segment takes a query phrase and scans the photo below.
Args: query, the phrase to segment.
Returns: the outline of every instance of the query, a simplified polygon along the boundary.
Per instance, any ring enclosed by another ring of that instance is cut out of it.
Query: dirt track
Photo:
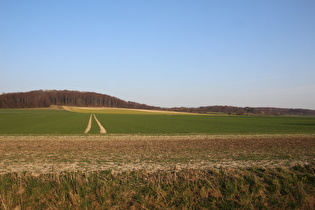
[[[97,119],[95,114],[91,114],[89,120],[86,130],[85,129],[84,134],[88,134],[91,129],[92,123],[92,118],[94,115],[94,118],[97,123],[99,127],[101,135],[102,134],[106,134],[106,130],[98,120],[99,119]]]
[[[107,135],[87,136],[83,135],[81,136],[0,136],[0,173],[27,171],[37,174],[61,171],[72,171],[81,170],[86,171],[109,170],[119,171],[143,169],[148,171],[167,170],[194,168],[202,169],[213,168],[230,168],[259,166],[264,167],[288,167],[297,164],[315,164],[315,135],[269,135],[247,136],[146,136],[124,135]]]
[[[87,127],[84,133],[86,134],[90,131],[92,123],[92,115],[91,113]]]
[[[106,130],[98,120],[96,117],[95,113],[94,115],[94,118],[96,121],[100,129],[100,133],[103,134],[107,133],[106,132]]]

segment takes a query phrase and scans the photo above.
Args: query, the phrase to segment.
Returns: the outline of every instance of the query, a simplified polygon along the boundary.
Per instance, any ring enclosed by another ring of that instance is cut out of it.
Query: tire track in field
[[[86,134],[90,131],[92,123],[92,115],[91,113],[89,120],[86,130],[83,132]]]
[[[100,133],[103,134],[107,133],[106,130],[98,120],[99,119],[97,119],[95,114],[92,115],[94,115],[94,119],[95,119],[100,129]]]

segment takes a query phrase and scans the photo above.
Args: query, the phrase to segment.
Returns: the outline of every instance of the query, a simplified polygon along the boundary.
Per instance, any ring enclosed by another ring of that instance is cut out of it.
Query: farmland
[[[23,134],[21,135],[30,134],[74,134],[83,133],[88,121],[89,115],[87,114],[74,114],[66,111],[60,110],[50,110],[45,109],[39,110],[35,109],[27,110],[12,109],[10,110],[0,110],[0,134]]]
[[[217,135],[191,135],[171,136],[125,135],[35,136],[0,136],[0,194],[1,198],[0,203],[3,209],[110,209],[126,209],[197,208],[232,209],[230,208],[263,209],[314,209],[315,181],[315,139],[314,135],[290,135]]]
[[[65,107],[68,110],[46,109],[0,109],[0,209],[7,209],[103,209],[120,208],[129,209],[194,208],[198,209],[207,208],[283,209],[314,209],[315,191],[315,118],[295,116],[251,116],[203,115],[169,112],[155,112],[143,110]],[[92,113],[106,129],[107,134],[101,134],[96,121],[92,120],[91,130],[84,134]]]
[[[258,165],[269,167],[289,167],[296,164],[300,164],[311,163],[315,161],[315,139],[314,135],[234,135],[192,135],[170,136],[126,135],[113,135],[63,136],[59,135],[57,136],[0,136],[1,143],[0,147],[1,169],[0,173],[9,172],[16,172],[31,171],[35,173],[42,173],[83,170],[88,171],[111,170],[119,171],[138,170],[147,170],[152,172],[159,170],[172,170],[176,165],[177,169],[184,168],[204,169],[209,168],[250,167]]]
[[[153,134],[157,135],[196,134],[276,134],[314,134],[315,126],[315,117],[283,116],[239,116],[217,115],[199,115],[170,112],[154,112],[124,109],[72,109],[72,111],[43,109],[39,110],[33,109],[28,110],[22,109],[2,109],[0,112],[0,135],[10,134],[13,135],[39,134],[55,134],[66,135],[83,134],[89,119],[90,113],[95,113],[98,119],[106,129],[108,134]],[[99,133],[94,122],[90,134],[95,134]]]

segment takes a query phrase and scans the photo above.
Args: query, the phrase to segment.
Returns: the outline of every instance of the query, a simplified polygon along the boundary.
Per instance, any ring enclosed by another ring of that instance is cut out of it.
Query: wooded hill
[[[123,108],[146,109],[163,110],[184,112],[203,113],[218,113],[236,115],[302,115],[306,116],[311,115],[315,115],[315,110],[301,109],[289,109],[281,108],[263,107],[259,108],[226,106],[206,106],[195,108],[180,107],[170,108],[163,108],[129,101],[125,101],[115,97],[104,94],[101,94],[93,92],[86,92],[63,90],[62,91],[52,90],[42,91],[44,90],[39,90],[35,91],[14,93],[8,93],[0,95],[0,108],[38,108],[49,107],[52,105],[59,105],[89,107],[112,107]]]
[[[80,106],[83,107],[112,107],[125,108],[146,109],[150,109],[155,108],[147,105],[134,102],[126,101],[108,95],[91,92],[70,91],[66,90],[59,91],[55,90],[49,90],[45,91],[41,90],[36,91],[13,93],[9,93],[0,95],[0,108],[34,108],[49,107],[52,105]]]

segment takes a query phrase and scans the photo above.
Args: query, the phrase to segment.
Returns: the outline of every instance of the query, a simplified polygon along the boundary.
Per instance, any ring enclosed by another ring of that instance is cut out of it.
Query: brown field
[[[306,165],[315,163],[315,135],[245,135],[233,136],[226,135],[210,136],[206,135],[178,136],[143,136],[129,135],[83,136],[0,136],[0,174],[27,171],[35,175],[45,173],[67,171],[94,171],[111,170],[117,172],[139,170],[145,170],[153,172],[162,170],[167,171],[172,170],[193,169],[237,168],[260,167],[291,167],[295,165]]]

